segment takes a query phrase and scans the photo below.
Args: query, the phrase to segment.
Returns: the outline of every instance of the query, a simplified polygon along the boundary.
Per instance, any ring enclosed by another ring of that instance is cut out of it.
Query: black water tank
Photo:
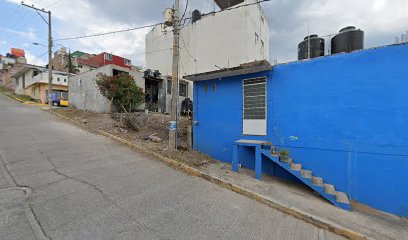
[[[363,49],[364,47],[364,33],[361,29],[357,29],[353,26],[349,26],[340,30],[339,34],[338,34],[332,38],[331,43],[331,53],[333,54],[340,53],[344,52],[349,53],[353,51]]]
[[[144,71],[144,76],[145,78],[152,77],[153,77],[153,73],[151,69],[148,69]]]
[[[161,74],[159,70],[155,70],[153,73],[154,78],[160,78]]]
[[[324,56],[325,46],[325,41],[323,38],[319,38],[318,35],[311,35],[306,37],[305,36],[304,41],[302,41],[298,46],[298,60],[308,59],[309,57],[309,41],[310,43],[310,58],[321,57],[319,56]]]
[[[192,21],[193,23],[201,19],[201,12],[198,10],[194,10],[192,13]]]

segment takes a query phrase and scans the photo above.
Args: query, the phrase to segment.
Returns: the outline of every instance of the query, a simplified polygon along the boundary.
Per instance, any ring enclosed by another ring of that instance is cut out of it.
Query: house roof
[[[259,72],[271,70],[272,68],[271,64],[266,60],[262,60],[260,61],[256,61],[243,64],[239,65],[240,66],[230,68],[226,68],[214,71],[203,73],[191,75],[184,76],[183,78],[188,80],[195,81],[201,81],[213,79],[217,79],[221,78],[241,75]]]
[[[89,59],[85,59],[79,58],[77,60],[78,64],[84,65],[96,68],[98,68],[102,66],[103,66],[103,64],[99,62],[92,59],[93,58]]]
[[[214,0],[216,4],[220,7],[220,9],[224,10],[225,9],[239,4],[245,1],[243,0]]]
[[[18,77],[32,69],[35,69],[41,72],[47,72],[48,70],[47,68],[35,65],[27,64],[17,64],[12,68],[11,77]],[[53,70],[52,73],[66,76],[67,75],[73,75],[66,72],[59,71]]]
[[[70,56],[74,57],[78,57],[78,58],[85,54],[84,52],[80,51],[76,51],[70,54],[72,55]]]

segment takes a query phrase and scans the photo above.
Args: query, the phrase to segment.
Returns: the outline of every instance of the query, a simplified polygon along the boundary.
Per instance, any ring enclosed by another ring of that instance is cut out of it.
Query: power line
[[[18,11],[20,9],[21,5],[19,3],[17,6],[10,17],[10,19],[12,19]],[[0,32],[4,30],[6,28],[2,28],[0,31]]]
[[[80,36],[64,38],[58,39],[53,40],[55,41],[59,41],[74,40],[86,38],[96,37],[101,36],[113,34],[127,32],[141,29],[148,28],[163,24],[164,23],[157,23],[155,24],[154,24],[142,26],[131,28],[119,30],[102,33],[93,34]]]
[[[236,6],[234,7],[230,7],[222,10],[210,12],[202,15],[206,15],[214,13],[218,13],[220,12],[233,10],[241,8],[250,6],[255,5],[260,5],[260,3],[274,1],[272,0],[257,0],[256,2],[252,3],[245,4]]]
[[[94,34],[80,36],[57,39],[53,40],[55,41],[59,41],[74,40],[88,38],[101,36],[119,33],[127,32],[146,28],[153,27],[163,24],[163,22],[160,23],[152,24],[143,26],[125,29],[120,30]],[[227,11],[250,6],[266,2],[273,1],[271,0],[259,0],[258,2],[241,5],[234,7],[229,8],[215,12],[210,12],[213,13],[218,13],[223,11]],[[185,18],[185,20],[187,19],[191,19],[189,18]],[[209,14],[211,13],[206,13]]]
[[[264,2],[269,2],[273,0],[259,0],[254,3],[250,3],[241,5],[235,7],[231,7],[223,10],[218,11],[218,12],[232,10],[244,7],[252,6],[253,5],[257,5]]]
[[[56,5],[61,3],[61,2],[65,0],[59,0],[46,6],[45,8],[48,8]]]
[[[163,49],[154,51],[144,52],[136,53],[128,55],[124,55],[127,57],[135,56],[140,55],[145,55],[161,52],[168,51],[173,49],[174,48],[169,48],[167,49]]]
[[[183,45],[185,49],[188,54],[194,61],[195,62],[197,62],[197,59],[192,56],[187,48],[187,46],[186,46],[183,34],[180,32],[180,34],[182,38]]]
[[[37,56],[35,56],[35,58],[39,58],[43,56],[49,52],[47,51],[42,54]]]
[[[187,0],[184,12],[182,16],[180,21],[184,19],[182,18],[184,18],[187,11],[188,6],[189,2],[189,0]]]

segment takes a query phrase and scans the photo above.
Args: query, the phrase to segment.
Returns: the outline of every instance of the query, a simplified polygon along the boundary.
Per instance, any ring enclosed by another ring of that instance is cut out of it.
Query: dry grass
[[[169,132],[168,128],[170,119],[169,115],[158,113],[149,113],[147,119],[146,124],[142,127],[140,131],[135,131],[131,129],[127,128],[126,124],[113,119],[110,114],[102,113],[95,113],[79,110],[72,108],[60,108],[51,110],[64,116],[82,123],[84,128],[94,131],[100,130],[116,136],[148,149],[166,157],[168,157],[187,164],[193,166],[201,165],[205,163],[211,162],[211,158],[194,150],[187,150],[187,126],[191,124],[191,120],[187,117],[179,117],[179,145],[181,150],[177,151],[168,149],[168,136]],[[164,140],[158,143],[144,140],[143,139],[153,134],[154,134]]]

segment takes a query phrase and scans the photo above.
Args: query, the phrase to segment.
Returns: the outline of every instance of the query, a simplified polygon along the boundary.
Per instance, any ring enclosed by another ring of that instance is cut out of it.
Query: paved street
[[[150,159],[104,137],[89,133],[40,110],[38,107],[23,105],[10,100],[0,93],[0,235],[2,240],[11,239],[31,240],[36,239],[183,239],[343,239],[337,236],[283,214],[257,202],[196,177],[189,176],[177,171],[158,161]]]

